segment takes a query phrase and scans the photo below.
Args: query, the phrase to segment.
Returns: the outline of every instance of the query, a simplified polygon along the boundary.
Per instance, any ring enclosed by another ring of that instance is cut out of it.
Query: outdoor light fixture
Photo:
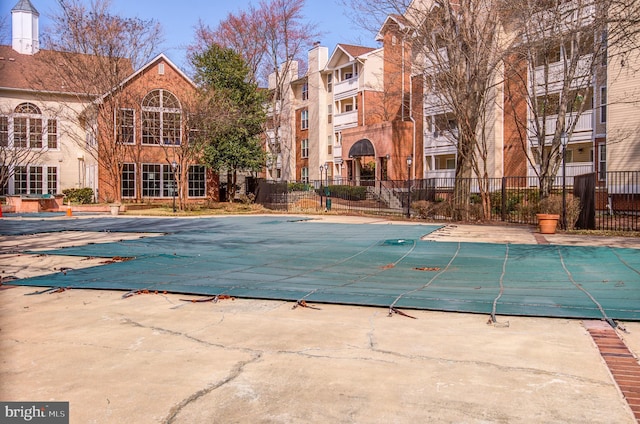
[[[568,141],[568,135],[564,130],[561,134],[560,139],[562,147],[562,219],[561,223],[563,231],[567,229],[566,208],[566,152]]]
[[[319,186],[320,196],[320,208],[322,208],[323,202],[323,172],[324,166],[322,165],[319,166],[320,178],[319,182],[320,188]]]
[[[411,171],[412,159],[412,155],[409,155],[407,158],[408,180],[407,178],[407,206],[406,217],[410,219],[410,215],[411,189]]]
[[[171,166],[173,173],[172,192],[173,190],[173,213],[177,212],[176,211],[176,194],[177,184],[176,177],[175,173],[178,165],[176,161],[174,161],[176,160],[172,161]]]
[[[328,185],[328,170],[329,166],[327,162],[326,164],[325,162],[324,167],[326,181],[325,184]]]

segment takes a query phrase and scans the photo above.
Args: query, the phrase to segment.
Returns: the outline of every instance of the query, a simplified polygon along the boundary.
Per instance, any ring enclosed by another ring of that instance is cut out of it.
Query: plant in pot
[[[540,233],[545,234],[554,234],[556,231],[561,212],[562,212],[562,200],[561,196],[551,195],[541,200],[538,205],[538,211],[536,215],[539,227]]]

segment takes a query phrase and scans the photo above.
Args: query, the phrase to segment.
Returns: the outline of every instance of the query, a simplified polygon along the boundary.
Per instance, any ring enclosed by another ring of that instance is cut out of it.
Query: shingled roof
[[[377,48],[375,48],[360,46],[345,44],[341,43],[337,45],[342,48],[344,51],[350,55],[355,58],[371,52],[375,50],[377,50]]]
[[[73,64],[79,64],[78,69],[100,60],[94,56],[48,50],[41,50],[33,55],[25,55],[17,53],[11,46],[0,46],[0,89],[48,92],[49,93],[57,93],[89,95],[95,95],[104,94],[100,92],[90,93],[88,88],[80,81],[73,82],[73,78],[69,76],[71,72],[65,72],[63,68],[68,68]],[[117,61],[122,79],[131,74],[133,70],[130,61],[122,58]]]

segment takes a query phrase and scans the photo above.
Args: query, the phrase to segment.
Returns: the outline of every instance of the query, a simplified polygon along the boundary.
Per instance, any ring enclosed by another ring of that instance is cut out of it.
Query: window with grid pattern
[[[176,169],[175,173],[171,165],[162,164],[162,177],[163,197],[173,197],[175,189],[177,196],[178,187],[176,181],[176,175],[178,175],[180,171],[179,165]]]
[[[189,167],[188,176],[188,197],[206,197],[206,179],[205,166],[199,165],[193,165]]]
[[[158,164],[142,164],[142,197],[160,197],[161,193],[161,176],[161,166]]]
[[[48,149],[58,149],[58,138],[57,125],[57,121],[53,119],[49,119],[47,122],[47,145]]]
[[[127,198],[135,198],[135,192],[136,174],[135,170],[136,166],[134,163],[124,163],[122,170],[122,197]]]
[[[160,144],[160,133],[161,127],[160,112],[146,111],[142,111],[142,144]]]
[[[54,195],[58,193],[58,169],[55,167],[47,167],[47,193]]]
[[[135,124],[135,114],[134,110],[130,109],[121,109],[118,111],[116,127],[117,132],[116,139],[118,143],[131,144],[135,142],[134,134]]]
[[[0,147],[7,147],[9,143],[9,120],[8,116],[0,116]]]
[[[181,140],[181,127],[182,113],[179,101],[173,94],[166,90],[152,90],[143,100],[142,105],[142,144],[151,144],[179,145]]]
[[[43,167],[39,166],[30,166],[29,169],[29,194],[43,194]]]
[[[26,166],[17,166],[14,170],[14,194],[28,194],[28,187],[27,183],[28,179],[27,168]]]

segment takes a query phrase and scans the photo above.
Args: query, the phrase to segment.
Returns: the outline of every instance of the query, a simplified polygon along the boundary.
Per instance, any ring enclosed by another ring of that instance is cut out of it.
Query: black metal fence
[[[606,230],[640,231],[640,172],[608,172],[605,180],[599,180],[595,173],[567,179],[564,187],[553,185],[549,196],[541,200],[540,181],[535,177],[510,177],[487,179],[479,183],[478,179],[435,178],[407,181],[382,181],[376,180],[348,181],[340,180],[301,182],[280,182],[260,181],[255,189],[256,201],[270,209],[294,212],[323,211],[387,215],[405,215],[439,221],[496,221],[525,224],[537,224],[536,214],[540,212],[560,214],[566,216],[567,228],[582,228]]]

